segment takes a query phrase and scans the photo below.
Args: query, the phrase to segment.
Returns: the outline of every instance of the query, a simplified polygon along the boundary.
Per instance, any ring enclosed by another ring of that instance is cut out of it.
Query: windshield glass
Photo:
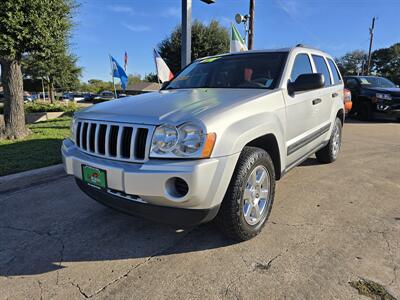
[[[185,69],[168,85],[166,89],[204,88],[243,88],[274,89],[281,75],[285,61],[287,56],[287,52],[272,52],[268,53],[253,53],[237,55],[232,55],[208,58],[194,62]]]
[[[387,79],[383,77],[359,77],[360,81],[361,84],[365,86],[371,87],[388,88],[393,88],[397,86],[394,83]]]

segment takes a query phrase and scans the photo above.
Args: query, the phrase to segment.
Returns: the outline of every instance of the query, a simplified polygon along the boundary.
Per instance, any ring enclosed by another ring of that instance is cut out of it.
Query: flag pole
[[[111,56],[109,53],[110,63],[111,71],[112,81],[114,89],[114,94],[116,99],[117,98],[117,94],[115,84],[114,76],[114,72],[113,72],[114,70]]]

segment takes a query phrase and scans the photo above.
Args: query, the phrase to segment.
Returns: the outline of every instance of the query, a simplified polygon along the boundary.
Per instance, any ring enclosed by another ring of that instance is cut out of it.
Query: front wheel
[[[275,188],[275,172],[272,160],[268,153],[259,148],[251,147],[245,147],[240,156],[238,162],[227,191],[224,198],[217,218],[217,222],[223,232],[232,239],[239,241],[245,241],[257,235],[261,230],[265,224],[270,214],[274,198]]]
[[[340,151],[341,146],[342,134],[342,124],[340,119],[336,118],[332,131],[330,139],[327,145],[323,148],[316,152],[316,157],[319,162],[324,163],[330,163],[334,162],[337,158]]]

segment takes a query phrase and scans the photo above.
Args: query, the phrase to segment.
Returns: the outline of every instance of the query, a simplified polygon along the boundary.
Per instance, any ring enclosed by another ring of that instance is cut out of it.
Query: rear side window
[[[312,55],[312,57],[316,67],[317,73],[321,73],[324,75],[325,81],[325,86],[328,86],[332,84],[329,71],[327,66],[323,57],[318,55]]]
[[[312,69],[311,64],[309,58],[307,54],[298,54],[295,59],[292,70],[291,74],[290,79],[293,83],[296,80],[299,75],[304,74],[312,73]]]
[[[336,67],[336,66],[332,60],[328,58],[328,63],[332,72],[333,77],[334,81],[334,84],[341,82],[341,78],[339,73]]]

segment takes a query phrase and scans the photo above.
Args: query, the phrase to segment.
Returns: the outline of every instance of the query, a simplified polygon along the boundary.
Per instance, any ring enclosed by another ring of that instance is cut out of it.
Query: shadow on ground
[[[55,198],[49,199],[40,198],[28,199],[22,200],[23,194],[16,193],[4,201],[0,197],[0,276],[19,276],[40,274],[65,268],[72,262],[108,261],[141,258],[199,251],[229,246],[233,243],[222,235],[213,224],[207,224],[184,230],[165,225],[154,223],[106,208],[84,195],[73,185],[71,178],[63,178],[52,185],[61,187],[51,195]]]

